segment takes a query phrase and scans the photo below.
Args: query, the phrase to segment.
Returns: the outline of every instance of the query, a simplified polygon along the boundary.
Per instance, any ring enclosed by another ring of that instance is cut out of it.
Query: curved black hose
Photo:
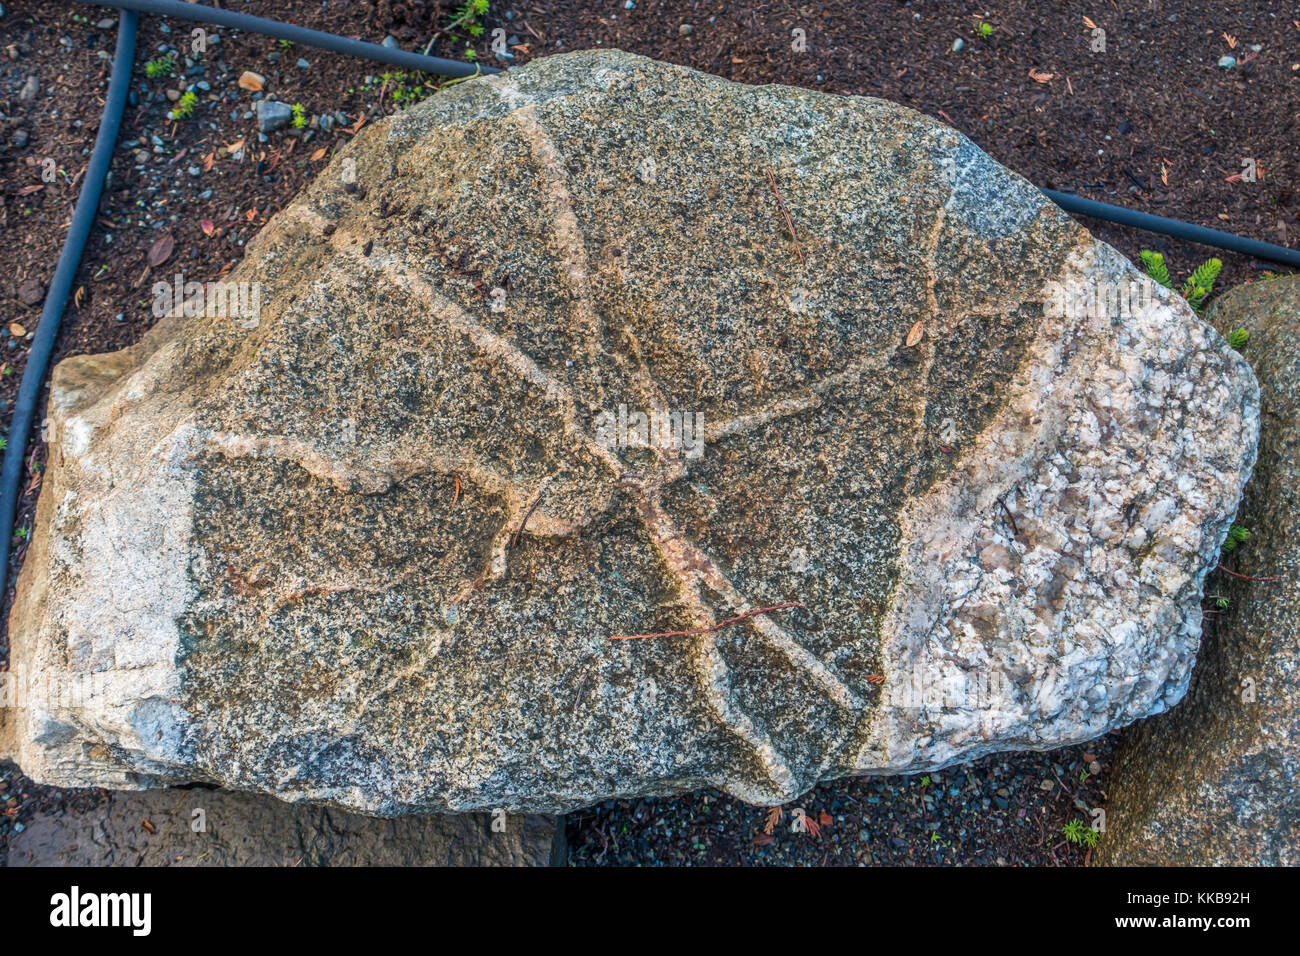
[[[1088,199],[1072,194],[1045,189],[1040,190],[1065,211],[1245,254],[1260,259],[1300,268],[1300,251],[1216,230]]]
[[[31,426],[63,313],[99,203],[103,185],[110,164],[126,103],[135,49],[137,13],[124,11],[120,20],[110,82],[101,121],[67,236],[53,275],[27,359],[16,400],[0,475],[0,603],[7,593],[8,566],[24,461]]]
[[[183,19],[253,32],[312,47],[369,59],[427,73],[457,78],[501,72],[498,68],[477,65],[404,51],[253,16],[176,0],[76,0],[79,2]]]
[[[306,45],[439,75],[462,77],[501,72],[495,67],[468,64],[389,48],[257,17],[176,0],[76,0],[83,3],[174,17],[254,32]],[[1300,268],[1300,251],[1175,220],[1135,211],[1053,190],[1041,189],[1043,193],[1068,212],[1242,253],[1256,258]]]

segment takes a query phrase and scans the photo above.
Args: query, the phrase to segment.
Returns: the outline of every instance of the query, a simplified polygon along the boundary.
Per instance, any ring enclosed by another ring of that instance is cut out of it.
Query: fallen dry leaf
[[[158,832],[156,826],[147,818],[141,820],[141,827],[151,834]]]
[[[166,233],[155,241],[149,250],[147,256],[148,264],[153,267],[161,266],[172,254],[174,247],[174,240],[171,233]]]
[[[322,147],[313,152],[309,158],[309,161],[314,162],[318,161],[323,158],[328,152],[328,147]]]
[[[15,338],[23,338],[27,333],[25,327],[15,321],[9,327],[10,334]]]
[[[907,335],[904,347],[910,348],[916,345],[922,340],[925,330],[925,324],[924,320],[919,320],[912,326]]]
[[[752,840],[752,845],[756,847],[760,847],[772,845],[776,840],[771,834],[765,833],[759,833],[754,836]]]
[[[833,817],[825,811],[820,811],[818,819],[821,826],[830,826],[833,822]]]
[[[212,236],[215,230],[215,225],[212,220],[205,219],[200,222],[201,228],[205,235]]]
[[[44,184],[34,184],[23,187],[16,193],[20,197],[25,196],[44,189]]]
[[[1028,74],[1030,78],[1039,83],[1048,83],[1055,78],[1055,74],[1042,72],[1032,69],[1031,69]]]
[[[239,78],[238,83],[239,87],[245,90],[255,92],[264,90],[265,78],[261,75],[252,71],[245,71]]]
[[[1085,26],[1089,29],[1096,29],[1097,25],[1087,16],[1083,16],[1082,20]]]
[[[233,143],[227,144],[225,146],[227,153],[232,155],[243,149],[245,140],[241,138],[237,141]]]

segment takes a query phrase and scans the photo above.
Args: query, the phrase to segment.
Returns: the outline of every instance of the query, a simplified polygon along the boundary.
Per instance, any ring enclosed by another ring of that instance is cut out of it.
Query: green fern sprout
[[[170,113],[171,118],[178,120],[183,120],[188,119],[192,115],[197,104],[197,95],[192,91],[187,91],[180,98]]]
[[[305,109],[301,103],[295,103],[291,106],[292,120],[293,128],[302,129],[308,125],[308,120]]]
[[[1140,257],[1146,272],[1154,281],[1168,289],[1174,289],[1162,254],[1148,250],[1141,250]]]
[[[1244,328],[1237,328],[1229,333],[1226,339],[1232,349],[1239,351],[1246,345],[1249,340],[1249,331]]]
[[[1251,536],[1251,532],[1246,528],[1242,526],[1233,524],[1230,528],[1226,538],[1222,547],[1222,551],[1226,553],[1234,551],[1240,545],[1246,542]]]
[[[1223,263],[1217,258],[1212,258],[1196,268],[1183,287],[1182,293],[1194,310],[1199,308],[1204,300],[1211,292],[1222,267]]]
[[[1076,818],[1069,821],[1062,829],[1062,833],[1068,842],[1079,846],[1095,847],[1099,840],[1099,831],[1085,824],[1080,820]]]
[[[177,62],[174,56],[169,54],[147,61],[145,68],[146,74],[150,79],[156,79],[171,74],[176,70]]]
[[[1204,301],[1212,291],[1223,265],[1220,259],[1211,258],[1196,268],[1180,290],[1175,289],[1162,254],[1149,250],[1140,250],[1140,257],[1146,272],[1154,281],[1172,291],[1179,291],[1194,311],[1199,314]]]

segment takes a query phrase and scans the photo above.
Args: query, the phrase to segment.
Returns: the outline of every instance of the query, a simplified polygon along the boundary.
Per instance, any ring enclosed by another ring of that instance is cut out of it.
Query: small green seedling
[[[976,26],[976,34],[982,38],[988,38],[994,33],[995,28],[990,22],[980,20]]]
[[[475,22],[487,14],[489,7],[489,0],[468,0],[461,7],[457,8],[452,21],[447,28],[447,32],[453,32],[458,29],[464,29],[470,36],[479,37],[485,32],[482,23]]]
[[[1171,291],[1179,291],[1195,312],[1199,313],[1204,302],[1212,291],[1223,264],[1218,258],[1212,258],[1198,266],[1184,284],[1181,290],[1176,290],[1162,254],[1149,250],[1140,250],[1140,257],[1146,272],[1155,281]]]
[[[1099,840],[1099,831],[1085,824],[1080,820],[1076,818],[1069,821],[1062,829],[1062,834],[1069,843],[1079,846],[1095,847]]]
[[[174,56],[169,54],[152,59],[147,62],[145,67],[146,75],[151,79],[157,79],[171,74],[176,70],[177,62]]]
[[[1251,534],[1249,530],[1242,526],[1233,524],[1230,528],[1226,538],[1222,547],[1222,552],[1227,553],[1232,552],[1240,545],[1244,543],[1250,538]]]
[[[170,112],[171,119],[184,120],[191,117],[197,104],[197,95],[192,91],[188,91],[180,97],[175,106]]]
[[[1239,351],[1249,342],[1249,331],[1244,328],[1238,328],[1229,332],[1226,340],[1232,349]]]
[[[291,108],[292,118],[292,124],[294,128],[301,129],[305,128],[308,123],[308,119],[305,109],[301,103],[294,103]]]

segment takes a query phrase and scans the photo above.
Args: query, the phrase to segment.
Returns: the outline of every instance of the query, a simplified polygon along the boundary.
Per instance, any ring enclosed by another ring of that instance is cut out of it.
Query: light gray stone
[[[260,130],[264,132],[271,132],[285,127],[292,121],[292,109],[290,105],[282,102],[263,99],[257,102],[256,111]]]

